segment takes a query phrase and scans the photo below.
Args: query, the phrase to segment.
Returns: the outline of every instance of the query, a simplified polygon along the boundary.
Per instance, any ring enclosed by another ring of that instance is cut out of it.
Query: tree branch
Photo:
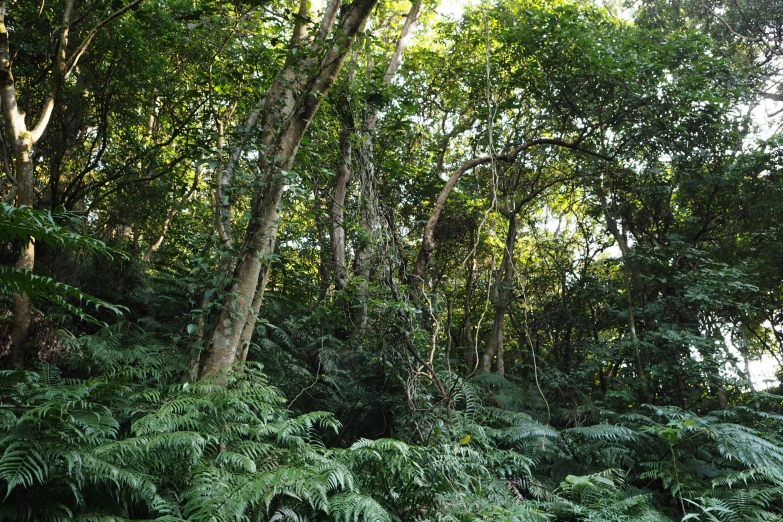
[[[579,141],[571,142],[555,138],[537,138],[518,146],[508,153],[482,156],[464,162],[452,175],[442,190],[436,202],[430,217],[424,229],[422,242],[412,276],[413,280],[420,280],[429,261],[435,246],[434,237],[434,231],[447,198],[463,174],[476,167],[490,163],[492,160],[512,163],[524,151],[533,147],[541,145],[552,145],[573,150],[602,159],[609,161],[613,158],[603,154],[583,148],[579,145]]]
[[[80,58],[86,50],[94,37],[100,29],[129,10],[141,4],[144,0],[134,0],[134,1],[119,9],[105,18],[93,27],[92,29],[77,48],[68,60],[66,64],[67,68],[63,79],[67,79],[75,68]]]

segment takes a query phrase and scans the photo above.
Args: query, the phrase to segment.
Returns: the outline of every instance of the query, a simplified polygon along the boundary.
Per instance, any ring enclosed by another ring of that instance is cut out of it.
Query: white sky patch
[[[748,365],[750,375],[750,379],[753,383],[756,390],[763,390],[778,384],[778,380],[775,375],[778,368],[777,360],[765,353],[760,360],[751,360]]]
[[[779,382],[775,374],[779,369],[779,365],[776,359],[767,353],[749,356],[747,361],[743,358],[742,353],[735,344],[738,340],[731,335],[731,329],[736,325],[726,325],[729,327],[721,330],[721,336],[729,355],[735,359],[735,363],[727,362],[723,369],[727,375],[743,378],[746,374],[752,384],[755,391],[761,391],[777,385]],[[692,357],[697,350],[691,349]],[[770,323],[766,322],[764,326],[768,328]]]
[[[594,0],[595,5],[605,8],[610,15],[626,22],[633,22],[634,18],[634,11],[624,6],[623,3],[616,0]]]
[[[773,116],[779,113],[783,108],[783,103],[764,98],[751,110],[751,116],[754,122],[758,127],[758,131],[752,134],[754,138],[765,140],[780,132],[781,130],[780,119]]]
[[[436,9],[436,13],[443,16],[448,16],[457,19],[461,18],[463,12],[466,6],[475,5],[475,0],[442,0]]]

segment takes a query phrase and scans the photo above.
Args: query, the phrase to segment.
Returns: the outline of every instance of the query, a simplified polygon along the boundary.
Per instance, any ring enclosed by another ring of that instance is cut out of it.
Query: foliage
[[[57,223],[54,215],[50,212],[36,210],[29,207],[13,207],[0,202],[0,235],[9,241],[26,242],[31,240],[61,249],[71,251],[84,250],[93,254],[103,255],[122,254],[108,247],[102,242],[80,234],[75,233]],[[98,310],[105,309],[121,317],[125,308],[84,293],[78,288],[66,284],[44,275],[0,265],[0,293],[6,296],[25,294],[37,298],[47,299],[58,306],[82,319],[98,324],[102,323],[84,311],[83,307],[73,305],[69,300],[86,303]],[[61,219],[68,219],[68,213],[62,213],[55,216]]]
[[[773,520],[781,515],[783,483],[783,446],[780,442],[781,418],[746,406],[701,416],[673,407],[649,407],[646,412],[599,412],[602,422],[557,430],[537,421],[534,414],[499,409],[484,400],[485,391],[515,385],[495,380],[453,381],[460,390],[451,420],[433,423],[426,445],[416,446],[394,439],[360,440],[346,448],[325,448],[318,433],[341,428],[332,415],[320,411],[291,417],[279,393],[255,364],[226,375],[224,385],[209,381],[177,383],[175,371],[182,363],[174,346],[156,341],[144,332],[121,324],[93,335],[69,339],[70,361],[64,372],[83,377],[65,377],[63,371],[45,363],[36,371],[3,371],[1,378],[3,400],[0,469],[4,498],[2,515],[5,520],[117,517],[128,519],[248,520],[261,516],[273,519],[398,520],[671,520],[677,516],[709,516],[719,520]],[[46,491],[47,503],[38,501]]]
[[[397,74],[384,78],[411,3],[381,1],[352,48],[333,90],[305,101],[321,103],[294,158],[271,157],[275,131],[293,124],[263,104],[277,88],[310,89],[275,74],[308,52],[305,70],[286,73],[307,78],[330,46],[303,44],[305,19],[293,3],[274,0],[163,0],[140,3],[92,35],[88,30],[122,2],[76,3],[68,51],[88,37],[89,44],[57,94],[48,128],[32,150],[34,206],[9,205],[19,188],[6,125],[0,126],[0,320],[0,345],[11,346],[12,296],[30,296],[35,304],[29,338],[46,337],[37,354],[28,341],[21,368],[0,372],[0,520],[583,521],[783,521],[783,370],[783,139],[780,133],[780,9],[769,1],[653,0],[625,4],[579,0],[487,0],[445,17],[426,1]],[[4,11],[19,106],[33,114],[46,98],[64,2],[18,1]],[[274,228],[277,240],[264,243],[257,317],[245,359],[217,374],[201,375],[219,319],[248,319],[236,293],[257,225]],[[273,222],[252,222],[271,195],[269,182],[283,193]],[[19,245],[35,240],[35,271],[14,269]],[[437,218],[428,265],[416,272],[426,224]],[[294,164],[264,180],[259,164]]]
[[[164,385],[160,380],[177,360],[172,346],[127,344],[134,339],[113,330],[96,337],[75,338],[70,344],[72,350],[87,349],[86,362],[99,363],[104,370],[86,379],[63,378],[59,369],[46,365],[36,372],[7,371],[2,374],[3,404],[3,429],[0,473],[3,483],[2,519],[20,520],[46,518],[62,519],[101,517],[215,520],[236,520],[238,516],[256,517],[264,513],[275,519],[287,519],[293,514],[329,513],[338,520],[355,520],[362,512],[369,520],[388,520],[384,511],[357,490],[354,473],[319,444],[319,429],[336,429],[339,425],[330,415],[318,412],[290,418],[282,407],[282,399],[256,366],[231,375],[224,386],[208,382]],[[123,353],[122,362],[107,351]],[[116,363],[107,365],[107,356],[113,356]],[[48,500],[43,504],[39,501],[44,491]]]

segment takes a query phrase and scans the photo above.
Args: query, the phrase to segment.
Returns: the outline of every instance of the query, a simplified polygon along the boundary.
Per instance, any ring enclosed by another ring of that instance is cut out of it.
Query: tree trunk
[[[142,261],[146,263],[150,261],[152,256],[159,248],[162,244],[169,226],[174,218],[178,213],[197,188],[199,179],[198,169],[195,174],[193,183],[189,190],[183,196],[179,202],[174,206],[165,219],[162,225],[161,230],[155,242],[151,244],[144,254]]]
[[[331,219],[331,243],[334,268],[334,283],[337,291],[343,290],[347,284],[346,251],[345,231],[343,227],[345,202],[347,193],[347,189],[352,173],[351,167],[352,155],[351,137],[353,133],[353,118],[349,104],[345,103],[338,112],[340,123],[340,136],[339,140],[340,158],[332,206]]]
[[[228,192],[233,182],[233,178],[236,166],[243,152],[244,147],[250,136],[250,130],[254,127],[259,114],[257,109],[252,111],[245,124],[246,134],[241,138],[240,142],[228,158],[224,167],[220,164],[223,162],[219,160],[215,173],[215,223],[218,236],[223,246],[226,250],[230,249],[233,243],[230,196]],[[222,159],[222,152],[225,147],[225,124],[221,121],[217,121],[217,139],[218,157]]]
[[[360,186],[360,218],[361,230],[354,258],[354,275],[360,278],[358,293],[358,306],[359,316],[356,321],[358,333],[362,334],[366,331],[368,313],[367,304],[372,261],[376,253],[376,249],[380,241],[380,228],[379,205],[375,171],[374,148],[374,135],[378,120],[377,107],[369,107],[370,112],[357,133],[356,141],[360,144],[356,150],[356,168],[359,174]]]
[[[623,263],[623,273],[628,321],[628,327],[633,349],[637,376],[640,380],[640,390],[643,401],[648,399],[648,385],[640,348],[640,344],[637,334],[633,296],[634,292],[633,283],[636,282],[637,286],[642,284],[641,275],[632,265],[630,248],[625,231],[621,231],[618,223],[611,211],[605,194],[601,187],[600,192],[601,203],[608,229],[618,244],[620,249]]]
[[[25,344],[28,336],[31,319],[31,305],[29,296],[24,292],[19,295],[15,295],[13,299],[14,308],[11,338],[12,342],[10,358],[11,365],[15,368],[20,368],[24,366],[26,355]],[[17,140],[12,143],[16,166],[16,177],[18,185],[17,200],[17,206],[33,206],[33,166],[30,156],[31,144],[29,140]],[[35,256],[35,242],[33,238],[29,238],[22,247],[15,265],[17,270],[33,271]]]
[[[0,22],[0,101],[15,165],[16,181],[16,203],[18,207],[33,205],[34,183],[34,167],[31,155],[33,146],[42,136],[48,124],[54,105],[54,100],[61,87],[65,71],[65,54],[67,46],[71,13],[75,0],[69,0],[64,12],[52,78],[52,85],[35,128],[28,130],[25,120],[25,114],[18,109],[16,96],[15,83],[11,70],[11,57],[9,49],[9,35],[4,22],[5,4],[3,4]],[[31,305],[29,296],[24,292],[13,297],[14,306],[13,321],[11,336],[12,344],[10,358],[11,365],[16,368],[23,367],[26,357],[25,348],[31,320]],[[22,247],[15,266],[17,270],[33,271],[35,259],[35,243],[32,237],[28,239]]]
[[[323,302],[328,296],[331,285],[331,273],[330,269],[331,259],[331,250],[327,235],[326,225],[322,219],[322,208],[318,210],[315,216],[319,250],[319,264],[318,268],[319,274],[319,291],[318,302]],[[320,200],[325,199],[321,196]]]
[[[424,271],[430,260],[435,247],[435,239],[434,232],[438,222],[440,215],[451,192],[463,174],[475,167],[490,161],[490,156],[478,158],[466,162],[452,174],[444,187],[441,191],[436,201],[430,216],[424,228],[422,242],[420,248],[411,278],[415,282],[422,282]]]
[[[79,60],[99,30],[143,1],[136,0],[109,14],[88,31],[83,41],[67,56],[72,14],[76,0],[68,0],[64,8],[60,25],[53,36],[57,36],[54,61],[49,79],[49,89],[43,103],[37,123],[32,129],[28,129],[24,114],[17,106],[16,87],[12,71],[12,57],[9,50],[9,34],[5,24],[6,2],[0,4],[0,103],[15,166],[17,206],[33,206],[34,167],[31,155],[34,145],[39,142],[47,128],[55,106],[55,101],[61,90],[64,82],[75,68]],[[11,364],[16,367],[22,366],[26,357],[24,347],[29,331],[31,313],[29,296],[23,293],[14,297]],[[33,270],[35,261],[35,243],[30,237],[23,247],[16,264],[17,270]]]
[[[462,327],[464,331],[463,335],[466,349],[467,349],[467,356],[468,374],[472,374],[477,368],[477,359],[476,346],[473,339],[471,317],[471,305],[474,282],[476,265],[475,260],[475,256],[472,255],[466,281],[465,299],[463,305],[463,314]],[[474,246],[471,243],[471,248]]]
[[[333,85],[357,33],[378,0],[356,0],[342,8],[333,39],[327,46],[319,67],[317,59],[323,43],[332,26],[336,12],[335,2],[330,2],[315,38],[309,39],[309,28],[301,24],[295,30],[291,45],[298,50],[290,55],[285,66],[267,93],[261,115],[261,144],[268,143],[259,161],[259,187],[253,198],[250,221],[234,274],[234,280],[212,337],[212,345],[204,364],[204,375],[209,376],[233,364],[241,347],[243,331],[248,321],[255,321],[255,298],[260,308],[267,277],[261,277],[262,268],[274,250],[283,189],[303,136],[311,120],[319,108],[322,98]],[[299,13],[307,16],[309,2],[302,0]],[[309,47],[303,44],[310,41]]]
[[[359,333],[364,333],[367,325],[367,303],[369,284],[372,274],[373,258],[377,256],[376,250],[380,240],[381,219],[379,212],[378,195],[374,151],[374,138],[379,118],[379,106],[368,97],[365,101],[365,113],[355,132],[356,136],[353,141],[359,144],[354,151],[356,168],[360,184],[360,216],[361,232],[354,259],[354,274],[361,279],[358,291],[358,303],[359,316],[356,321]],[[389,60],[382,82],[383,87],[390,85],[402,61],[402,57],[417,23],[423,0],[414,0],[404,22],[394,50]],[[352,143],[349,139],[348,146]]]
[[[271,268],[271,263],[266,263],[262,268],[262,272],[252,305],[252,314],[248,317],[241,334],[240,341],[240,349],[238,359],[242,363],[246,362],[249,349],[260,309],[262,305],[266,287],[268,282]],[[274,244],[271,249],[274,250]]]
[[[481,368],[483,372],[490,373],[493,359],[497,359],[497,371],[501,378],[505,374],[504,359],[504,327],[505,317],[510,299],[513,282],[514,272],[513,256],[518,228],[516,213],[512,212],[509,216],[509,223],[502,261],[497,280],[491,291],[491,300],[494,311],[494,319],[493,326],[482,360]]]

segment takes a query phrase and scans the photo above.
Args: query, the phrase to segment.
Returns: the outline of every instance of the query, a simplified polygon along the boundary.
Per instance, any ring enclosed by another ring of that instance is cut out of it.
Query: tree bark
[[[337,291],[343,290],[347,284],[346,251],[345,230],[343,226],[345,201],[347,193],[347,188],[352,175],[351,165],[352,157],[352,147],[350,142],[353,131],[353,119],[350,107],[346,102],[338,112],[340,123],[340,135],[339,139],[340,163],[338,167],[331,214],[331,240],[334,280],[335,287]]]
[[[54,105],[54,100],[61,88],[65,73],[65,56],[68,40],[70,19],[75,0],[69,0],[64,10],[49,93],[45,101],[37,124],[32,130],[28,130],[25,120],[25,114],[19,110],[17,103],[15,83],[11,69],[11,57],[9,49],[9,36],[4,21],[5,6],[3,4],[0,22],[0,101],[15,165],[16,183],[16,203],[18,207],[33,205],[34,183],[34,167],[31,155],[33,146],[42,136],[48,124]],[[13,298],[14,305],[13,322],[11,336],[12,344],[10,358],[11,365],[16,368],[23,367],[26,357],[25,343],[27,339],[31,320],[31,310],[30,297],[23,292]],[[35,259],[35,241],[29,237],[22,247],[15,266],[17,270],[33,271]]]
[[[354,275],[360,278],[358,290],[358,308],[359,316],[356,321],[358,333],[363,334],[366,330],[368,314],[367,304],[372,261],[376,253],[376,249],[380,240],[380,228],[379,205],[375,170],[374,147],[374,135],[378,120],[377,107],[371,107],[367,116],[357,133],[357,140],[359,144],[355,151],[356,163],[360,181],[360,214],[361,232],[356,247],[356,251],[354,259]]]
[[[462,324],[464,340],[467,351],[467,356],[468,374],[472,374],[477,368],[477,357],[476,348],[472,334],[471,311],[471,305],[475,274],[476,264],[474,255],[471,255],[470,264],[466,280],[465,297],[463,305],[463,317]],[[471,243],[471,249],[474,247]]]
[[[215,223],[218,236],[224,248],[228,250],[233,244],[230,197],[228,190],[233,182],[234,173],[247,141],[258,117],[258,110],[253,110],[247,120],[245,125],[246,133],[229,156],[224,167],[218,161],[215,184]],[[217,121],[217,146],[220,158],[225,147],[225,124],[221,121]]]
[[[365,112],[355,131],[356,136],[354,140],[358,145],[354,150],[355,166],[360,181],[360,214],[361,232],[354,259],[354,274],[360,278],[358,293],[358,303],[359,316],[356,321],[359,333],[364,333],[367,325],[367,298],[370,279],[372,275],[371,269],[380,237],[381,221],[379,213],[378,195],[374,151],[374,138],[379,118],[379,105],[368,96],[365,100]],[[401,64],[402,58],[418,21],[423,0],[414,0],[407,15],[393,52],[390,58],[381,84],[382,88],[389,87]],[[346,143],[351,147],[351,140]]]
[[[9,35],[5,22],[6,2],[0,6],[0,102],[15,168],[15,187],[10,190],[16,193],[16,206],[32,206],[34,189],[34,165],[31,155],[34,145],[40,141],[47,128],[55,106],[55,102],[65,82],[99,30],[141,2],[136,0],[111,13],[90,29],[83,40],[69,56],[67,52],[75,0],[68,0],[64,8],[60,26],[54,33],[59,33],[54,54],[54,61],[49,80],[49,90],[43,102],[38,119],[34,127],[28,129],[24,114],[17,105],[16,87],[12,71],[12,58],[9,48]],[[28,337],[31,315],[30,297],[24,293],[14,297],[14,310],[12,332],[11,364],[15,367],[23,366],[26,356],[24,345]],[[27,239],[15,266],[19,270],[33,270],[35,262],[35,244],[32,238]]]
[[[323,215],[321,207],[315,216],[319,250],[319,263],[318,267],[319,275],[319,291],[318,302],[323,302],[328,296],[331,285],[332,274],[330,270],[331,260],[331,250],[327,236],[327,228],[322,218]],[[319,200],[324,200],[322,196]]]
[[[327,45],[322,61],[317,61],[325,36],[329,34],[336,10],[332,2],[328,8],[315,39],[309,37],[309,28],[302,23],[296,27],[291,45],[298,50],[292,53],[267,94],[261,115],[261,142],[266,147],[259,159],[259,187],[253,197],[250,221],[234,273],[234,280],[212,336],[212,344],[205,361],[203,375],[209,376],[233,364],[241,347],[243,331],[248,321],[255,322],[255,299],[259,307],[265,288],[267,278],[261,276],[263,266],[269,262],[274,249],[283,188],[305,131],[320,105],[322,97],[331,89],[359,29],[370,14],[378,0],[356,0],[341,10],[332,42]],[[309,15],[308,1],[302,0],[299,14]]]
[[[246,362],[249,348],[255,328],[260,310],[262,305],[266,287],[268,282],[271,268],[271,263],[266,263],[262,268],[261,275],[252,304],[252,314],[248,317],[241,334],[240,341],[240,347],[238,359],[242,363]],[[274,245],[272,245],[272,250],[274,249]]]
[[[349,307],[346,316],[352,316],[359,332],[364,332],[367,322],[367,309],[366,305],[371,262],[374,253],[375,241],[380,225],[380,220],[377,214],[377,191],[375,181],[375,163],[373,151],[373,141],[378,119],[378,107],[370,102],[369,97],[363,100],[364,110],[358,117],[357,125],[349,91],[337,104],[337,112],[340,125],[339,152],[340,157],[331,208],[330,238],[331,242],[334,284],[337,291],[344,290],[348,282],[348,270],[346,264],[346,237],[343,225],[347,192],[355,167],[360,179],[360,194],[361,236],[357,244],[354,259],[353,274],[362,278],[358,293],[356,307]],[[416,0],[413,4],[407,16],[382,82],[383,87],[389,85],[398,70],[411,33],[415,27],[421,7],[421,0]],[[357,71],[352,66],[347,79],[348,86],[352,83]],[[344,328],[338,326],[337,337],[343,339],[348,335]],[[351,310],[359,310],[358,317]],[[355,151],[354,142],[359,144]]]

